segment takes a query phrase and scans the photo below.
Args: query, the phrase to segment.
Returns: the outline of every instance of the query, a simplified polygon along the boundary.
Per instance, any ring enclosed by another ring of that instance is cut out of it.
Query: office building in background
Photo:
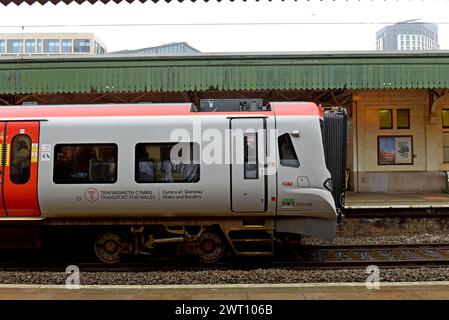
[[[101,40],[92,33],[0,33],[0,56],[9,55],[99,55],[106,54],[107,49]]]
[[[192,47],[185,42],[180,42],[176,43],[171,43],[158,46],[142,48],[133,50],[123,50],[112,52],[110,54],[151,54],[155,55],[164,54],[195,54],[200,53],[200,51]]]
[[[431,50],[439,50],[438,35],[438,26],[432,23],[414,22],[416,20],[410,20],[408,21],[400,22],[383,28],[376,33],[376,49],[379,51],[408,51]]]

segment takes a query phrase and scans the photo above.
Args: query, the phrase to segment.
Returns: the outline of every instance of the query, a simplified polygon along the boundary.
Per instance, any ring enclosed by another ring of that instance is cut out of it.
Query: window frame
[[[76,53],[90,53],[92,44],[90,40],[91,39],[74,39],[73,42],[73,52]],[[86,48],[87,48],[87,50],[83,50]]]
[[[4,54],[7,53],[7,47],[6,40],[4,39],[0,39],[0,54]]]
[[[31,137],[27,134],[23,133],[21,133],[14,135],[14,136],[11,140],[11,145],[10,160],[9,158],[10,165],[9,180],[15,185],[22,185],[26,184],[30,181],[31,175],[31,170],[32,150],[32,141]],[[14,155],[15,151],[13,147],[14,143],[14,140],[19,137],[24,137],[28,138],[29,142],[29,148],[30,146],[29,153],[29,164],[30,164],[28,168],[28,178],[26,181],[22,182],[17,182],[12,178],[13,168],[14,167],[15,169],[14,162]]]
[[[411,112],[409,108],[400,108],[396,109],[396,128],[400,130],[405,129],[410,129],[411,118],[410,117]],[[407,119],[408,123],[407,127],[400,127],[399,124],[399,111],[407,111],[408,116]]]
[[[180,141],[182,142],[137,142],[134,146],[134,182],[138,184],[147,184],[151,185],[162,184],[173,184],[175,185],[184,183],[187,184],[194,184],[200,182],[201,178],[201,147],[199,143],[190,141],[191,142],[186,142]],[[137,154],[138,146],[143,145],[153,145],[164,146],[175,145],[179,143],[185,143],[191,145],[191,161],[193,161],[193,150],[194,150],[193,146],[196,144],[198,149],[199,169],[198,176],[198,180],[192,182],[176,181],[171,182],[157,181],[152,182],[138,181],[137,177],[138,171],[138,163]]]
[[[443,133],[442,142],[442,160],[444,164],[449,164],[449,159],[445,160],[444,155],[444,150],[448,148],[449,148],[449,144],[448,146],[445,146],[444,141],[444,136],[445,134],[449,134],[449,123],[445,126],[444,122],[444,118],[443,114],[444,112],[448,112],[449,114],[449,108],[444,108],[441,110],[442,120],[442,124],[441,122],[442,128],[442,135]]]
[[[43,51],[43,40],[41,39],[37,39],[36,42],[36,53],[42,53]]]
[[[73,49],[73,40],[71,39],[61,39],[61,47],[60,49],[61,53],[65,54],[68,53],[72,53]],[[67,51],[65,51],[65,49],[70,49]]]
[[[19,54],[23,53],[24,49],[23,39],[7,39],[7,42],[6,53]],[[15,49],[19,49],[19,51],[15,51]],[[10,49],[12,50],[9,50]]]
[[[258,180],[259,178],[259,170],[258,141],[258,133],[256,132],[247,132],[243,134],[244,158],[243,166],[244,180]],[[254,177],[248,177],[247,170],[247,166],[251,164],[252,165],[253,164],[249,162],[249,158],[248,156],[249,150],[247,140],[249,135],[251,135],[255,137],[255,154],[256,176]]]
[[[444,155],[444,151],[445,149],[449,149],[449,145],[445,146],[444,141],[444,136],[445,134],[449,135],[449,131],[444,131],[442,132],[443,136],[442,143],[443,159],[442,158],[443,162],[443,163],[447,164],[449,163],[449,159],[445,160]]]
[[[444,118],[443,114],[445,110],[446,111],[449,112],[449,108],[443,108],[442,111],[442,128],[445,129],[449,129],[449,123],[446,127],[444,123]]]
[[[378,109],[378,114],[379,124],[378,126],[379,130],[386,130],[393,129],[394,126],[393,121],[393,109],[389,108],[385,108],[381,109]],[[381,122],[381,117],[380,115],[381,111],[389,111],[390,113],[390,120],[391,126],[389,127],[382,127]]]
[[[43,44],[43,49],[44,53],[56,54],[61,53],[61,43],[60,39],[44,39]]]
[[[279,154],[279,164],[284,167],[297,168],[301,167],[300,163],[299,158],[294,145],[293,141],[289,132],[285,132],[277,137],[278,150]],[[282,161],[288,160],[292,160],[290,159],[282,159],[281,146],[281,145],[279,142],[280,138],[285,135],[287,135],[288,138],[292,148],[294,157],[297,162],[297,165],[290,165],[282,164]]]
[[[24,48],[24,53],[35,53],[36,51],[36,43],[35,39],[25,39]],[[33,50],[29,51],[30,47]]]
[[[115,143],[59,143],[54,145],[53,152],[53,168],[52,183],[59,185],[80,185],[101,184],[116,184],[118,180],[118,163],[119,165],[118,156],[118,145]],[[115,170],[114,174],[115,180],[112,182],[107,182],[103,181],[99,182],[95,182],[91,181],[87,182],[55,182],[55,177],[56,155],[57,157],[56,149],[59,146],[71,147],[76,146],[115,146],[115,157],[116,161],[115,164]]]

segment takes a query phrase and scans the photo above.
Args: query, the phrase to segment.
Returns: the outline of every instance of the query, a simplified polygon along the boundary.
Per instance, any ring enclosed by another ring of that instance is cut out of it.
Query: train
[[[79,241],[101,261],[108,264],[120,263],[125,255],[153,255],[168,246],[177,255],[194,255],[202,263],[213,263],[230,254],[241,256],[273,256],[276,241],[287,241],[305,236],[331,239],[335,236],[342,191],[335,195],[335,183],[328,168],[334,161],[330,155],[326,160],[325,115],[324,109],[311,102],[271,102],[262,107],[220,111],[199,110],[193,103],[144,103],[134,104],[1,106],[0,114],[0,248],[41,247],[45,234],[61,230],[60,235],[70,231],[88,242]],[[342,172],[340,164],[336,170]]]

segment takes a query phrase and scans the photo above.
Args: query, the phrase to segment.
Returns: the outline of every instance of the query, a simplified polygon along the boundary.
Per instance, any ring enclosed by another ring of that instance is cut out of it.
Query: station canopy
[[[449,51],[436,51],[434,52],[410,52],[386,53],[382,52],[344,53],[280,53],[216,54],[208,53],[179,56],[160,56],[156,55],[136,56],[119,55],[115,56],[71,57],[0,57],[0,94],[49,93],[118,92],[183,92],[193,90],[201,91],[213,89],[218,91],[247,90],[298,90],[343,89],[416,89],[449,88]]]

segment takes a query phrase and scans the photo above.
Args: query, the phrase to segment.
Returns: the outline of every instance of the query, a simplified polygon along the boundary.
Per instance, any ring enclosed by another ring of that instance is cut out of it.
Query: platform
[[[445,193],[368,193],[360,193],[347,191],[345,199],[345,209],[396,209],[410,209],[443,208],[449,208],[449,194]]]
[[[382,300],[427,299],[449,299],[449,281],[440,282],[381,283],[379,289],[367,289],[364,283],[330,283],[286,284],[222,285],[180,285],[158,286],[83,286],[79,289],[68,289],[61,285],[57,286],[39,285],[0,285],[0,300],[66,300],[70,299],[93,300],[121,300],[125,299],[144,300],[301,300],[322,299],[343,300],[378,299]]]

